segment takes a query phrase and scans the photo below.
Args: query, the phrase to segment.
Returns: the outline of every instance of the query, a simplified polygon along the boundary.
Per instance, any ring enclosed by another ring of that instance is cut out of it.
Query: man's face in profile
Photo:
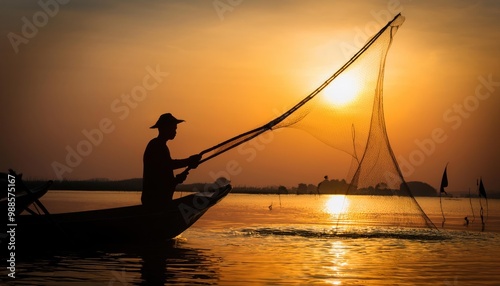
[[[167,135],[167,139],[170,140],[174,139],[176,135],[177,124],[173,124],[165,127],[165,134]]]

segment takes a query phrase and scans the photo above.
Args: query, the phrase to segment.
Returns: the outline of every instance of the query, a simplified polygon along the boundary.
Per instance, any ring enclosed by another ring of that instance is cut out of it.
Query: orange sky
[[[169,144],[173,157],[181,157],[191,155],[266,122],[307,95],[344,63],[357,48],[399,11],[407,18],[396,36],[387,59],[384,90],[386,123],[393,150],[408,181],[423,180],[438,188],[444,166],[448,163],[449,192],[463,192],[475,187],[476,177],[483,176],[486,188],[500,190],[499,112],[500,66],[500,5],[493,1],[442,1],[435,3],[416,1],[227,1],[109,1],[53,1],[44,8],[35,2],[4,1],[0,13],[2,39],[0,43],[2,61],[0,79],[2,106],[0,131],[2,135],[0,169],[13,168],[31,178],[58,179],[53,166],[59,163],[68,167],[59,176],[70,179],[106,178],[121,179],[142,176],[142,154],[147,143],[157,132],[149,128],[162,113],[169,112],[187,121],[178,127],[178,137]],[[230,151],[203,164],[192,172],[187,182],[212,181],[214,176],[232,171],[226,164],[237,164],[230,176],[234,184],[258,186],[275,185],[295,186],[299,183],[319,183],[325,174],[333,178],[344,178],[349,168],[350,156],[327,146],[303,131],[285,128],[249,143],[243,147],[245,151]],[[65,162],[69,148],[75,150],[79,146],[85,154],[79,161]],[[93,134],[94,145],[85,145],[88,140],[84,133]],[[101,124],[102,136],[93,131]],[[442,133],[434,139],[433,132]]]

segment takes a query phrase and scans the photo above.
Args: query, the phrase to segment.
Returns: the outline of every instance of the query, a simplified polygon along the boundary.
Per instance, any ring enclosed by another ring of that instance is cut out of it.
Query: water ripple
[[[309,228],[288,226],[286,227],[262,227],[244,228],[235,232],[249,236],[294,236],[306,238],[317,238],[326,239],[335,238],[358,239],[400,239],[411,240],[434,241],[441,241],[451,239],[452,237],[449,233],[430,229],[393,228],[388,228],[384,229],[378,228],[359,228],[339,231],[331,228],[324,229],[316,228]]]

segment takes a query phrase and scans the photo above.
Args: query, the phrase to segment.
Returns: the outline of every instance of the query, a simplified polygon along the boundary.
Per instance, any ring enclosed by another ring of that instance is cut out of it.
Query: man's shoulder
[[[169,152],[167,145],[163,142],[157,138],[152,138],[154,139],[150,140],[146,148],[145,152],[147,153],[151,152],[155,153],[160,152]]]
[[[148,146],[158,146],[160,147],[167,148],[165,142],[164,142],[158,138],[156,137],[152,139],[151,139],[148,144]]]
[[[158,141],[160,141],[159,139],[155,137],[156,138],[151,139],[148,143],[148,145],[153,145],[161,143]]]

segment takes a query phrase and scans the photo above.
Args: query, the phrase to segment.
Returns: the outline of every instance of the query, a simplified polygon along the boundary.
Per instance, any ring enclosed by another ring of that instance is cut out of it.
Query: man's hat
[[[179,123],[184,122],[184,120],[177,119],[170,113],[166,113],[161,115],[155,125],[154,125],[149,128],[157,128],[165,126],[170,126],[175,125]]]

